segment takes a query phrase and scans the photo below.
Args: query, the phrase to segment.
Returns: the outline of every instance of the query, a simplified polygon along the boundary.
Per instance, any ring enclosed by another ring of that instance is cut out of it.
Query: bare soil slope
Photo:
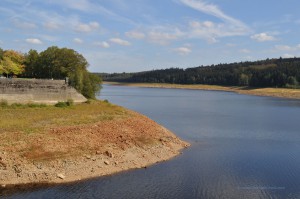
[[[5,114],[13,119],[13,114],[23,113],[28,113],[27,117],[30,118],[31,122],[21,121],[22,126],[16,127],[11,130],[5,128],[11,125],[5,119],[0,126],[2,130],[0,130],[1,137],[0,144],[0,185],[2,188],[12,185],[32,183],[62,183],[75,181],[88,178],[100,176],[135,168],[142,168],[160,161],[169,159],[179,154],[181,149],[188,146],[187,142],[182,141],[169,131],[143,115],[107,103],[99,102],[91,105],[77,105],[73,108],[63,110],[54,107],[48,108],[27,109],[4,110],[0,108],[1,115]],[[85,119],[83,123],[79,120],[60,118],[65,116],[70,112]],[[39,116],[32,114],[35,111],[39,112]],[[35,126],[35,130],[29,127]]]

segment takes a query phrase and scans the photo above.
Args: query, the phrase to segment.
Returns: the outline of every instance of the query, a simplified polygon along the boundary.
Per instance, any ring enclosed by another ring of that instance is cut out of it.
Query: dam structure
[[[65,101],[72,100],[76,103],[81,103],[87,100],[83,95],[76,91],[76,89],[72,87],[64,80],[56,80],[34,79],[10,78],[0,78],[0,101],[6,100],[9,104],[16,103],[20,103],[24,104],[29,103],[35,103],[54,104]]]

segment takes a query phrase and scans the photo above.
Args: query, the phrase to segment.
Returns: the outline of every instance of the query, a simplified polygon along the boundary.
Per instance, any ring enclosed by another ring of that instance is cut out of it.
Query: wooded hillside
[[[173,68],[134,73],[97,74],[103,77],[103,81],[131,82],[163,83],[184,84],[204,84],[213,85],[236,86],[265,87],[281,87],[298,88],[300,80],[300,58],[288,58],[286,59],[281,58],[277,59],[268,59],[260,61],[248,62],[244,62],[206,66],[201,66],[193,68],[182,69],[178,68]]]

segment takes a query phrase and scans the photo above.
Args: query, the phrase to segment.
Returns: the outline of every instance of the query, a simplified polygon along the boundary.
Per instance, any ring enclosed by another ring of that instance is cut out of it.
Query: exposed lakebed
[[[157,164],[146,169],[139,169],[77,183],[37,189],[6,195],[5,198],[300,198],[300,158],[299,154],[300,148],[300,101],[274,98],[242,95],[226,92],[191,90],[150,88],[141,88],[104,85],[100,98],[144,114],[172,131],[177,135],[193,145],[182,153],[183,154],[169,161]]]

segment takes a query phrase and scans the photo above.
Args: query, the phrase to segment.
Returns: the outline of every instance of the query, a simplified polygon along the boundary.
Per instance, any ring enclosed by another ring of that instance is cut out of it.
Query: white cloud
[[[79,38],[74,38],[74,40],[73,41],[78,44],[82,44],[83,42],[83,40]]]
[[[131,44],[131,43],[125,40],[119,39],[121,38],[112,38],[111,37],[110,42],[120,45],[125,46],[130,46]]]
[[[36,38],[29,38],[25,40],[27,43],[34,44],[42,44],[42,41]]]
[[[31,22],[20,21],[19,19],[15,19],[14,18],[13,23],[17,28],[28,29],[33,29],[37,28],[36,24]]]
[[[137,39],[144,39],[145,38],[145,34],[143,32],[133,31],[129,31],[131,32],[126,32],[125,35],[130,38]]]
[[[291,46],[285,45],[284,45],[275,45],[275,49],[281,51],[289,51],[297,49],[292,47]]]
[[[201,22],[197,21],[190,21],[189,25],[190,29],[187,35],[194,38],[202,38],[206,40],[210,43],[214,43],[217,42],[217,38],[233,36],[241,36],[249,34],[251,31],[249,27],[242,22],[226,14],[217,6],[213,4],[209,4],[201,0],[178,0],[183,4],[191,8],[210,15],[214,16],[223,21],[222,23],[215,23],[211,21],[205,21]]]
[[[74,0],[52,0],[48,3],[55,4],[65,7],[65,8],[77,10],[85,12],[94,12],[96,8],[94,4],[93,4],[88,0],[76,0],[76,3],[74,3]]]
[[[180,48],[176,48],[172,50],[180,55],[187,55],[191,53],[193,51],[189,48],[185,47],[178,47]]]
[[[274,50],[277,51],[299,51],[300,49],[300,44],[299,44],[295,46],[283,45],[275,45]]]
[[[110,48],[110,44],[109,43],[104,41],[105,42],[95,42],[94,44],[97,46],[99,46],[103,48]]]
[[[163,27],[159,26],[161,27],[156,27],[149,31],[149,32],[147,35],[147,40],[150,42],[162,45],[166,45],[171,41],[176,40],[183,36],[185,34],[178,29],[178,28]]]
[[[286,58],[292,58],[296,56],[291,54],[290,54],[286,53],[288,54],[285,54],[281,57]]]
[[[60,39],[56,36],[49,35],[43,34],[35,34],[35,36],[41,38],[43,40],[50,41],[51,42],[55,42],[59,40]]]
[[[250,53],[252,52],[248,49],[242,49],[238,52],[244,53],[248,54],[246,53]]]
[[[238,20],[225,14],[219,7],[213,4],[209,4],[201,0],[180,0],[183,4],[201,12],[211,15],[212,15],[226,22],[230,22],[229,23],[241,28],[245,28],[248,29],[245,24]]]
[[[57,24],[59,23],[51,22],[46,22],[48,23],[44,23],[44,27],[50,30],[55,30],[60,29],[61,25]]]
[[[256,34],[251,36],[251,39],[255,40],[259,42],[272,41],[276,40],[276,38],[264,32],[262,33]]]
[[[99,28],[100,27],[99,23],[95,22],[91,22],[87,24],[81,23],[77,25],[76,24],[75,30],[78,32],[83,32],[88,33],[86,32],[91,32]]]
[[[107,17],[107,18],[111,20],[112,19],[126,23],[132,24],[136,24],[134,22],[129,19],[119,15],[103,6],[103,3],[95,1],[85,0],[76,0],[76,2],[73,0],[48,0],[47,3],[49,4],[53,4],[61,6],[63,8],[65,8],[75,10],[82,12],[88,13],[89,14],[91,13],[96,14],[100,14]],[[35,0],[37,1],[39,0]]]

